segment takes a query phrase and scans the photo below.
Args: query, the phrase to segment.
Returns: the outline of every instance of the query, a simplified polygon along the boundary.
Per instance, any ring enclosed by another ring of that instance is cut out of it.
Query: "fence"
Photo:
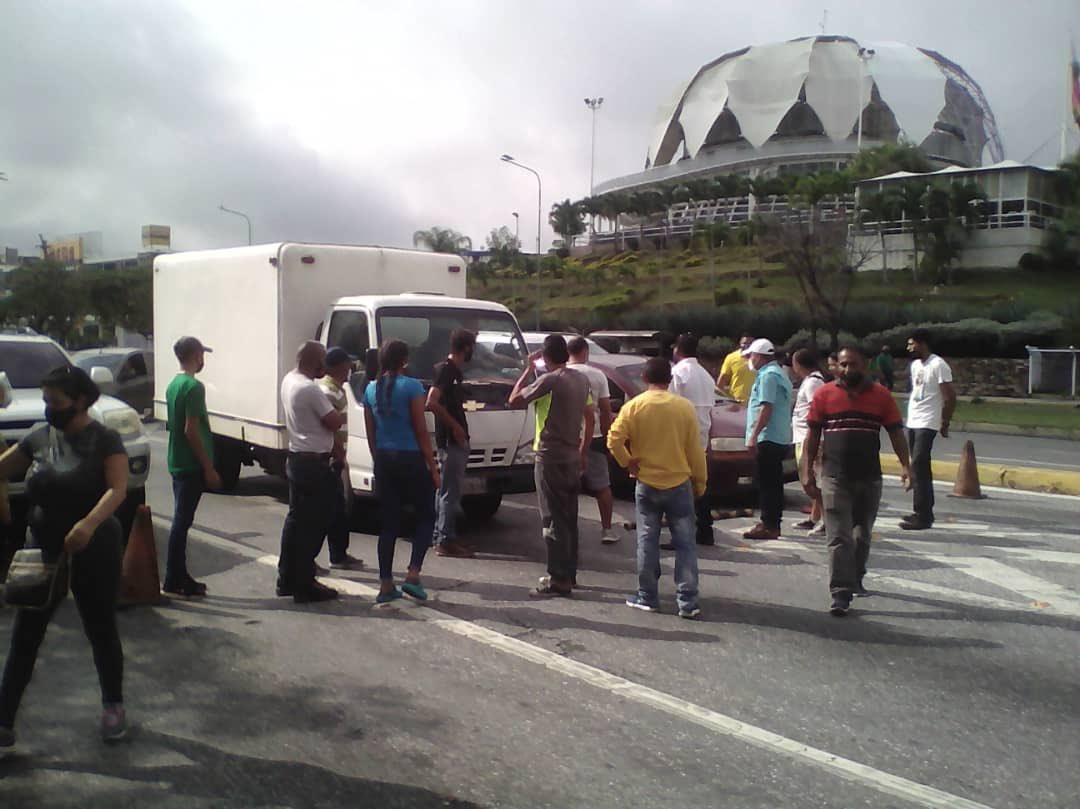
[[[1078,382],[1078,359],[1080,351],[1072,346],[1066,349],[1043,349],[1030,346],[1026,346],[1029,357],[1028,394],[1041,393],[1067,394],[1073,398],[1077,398]]]

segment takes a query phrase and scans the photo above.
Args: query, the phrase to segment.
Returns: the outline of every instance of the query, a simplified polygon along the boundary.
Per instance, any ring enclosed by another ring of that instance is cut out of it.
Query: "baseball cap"
[[[350,357],[347,351],[343,348],[335,346],[328,350],[324,363],[326,367],[333,367],[350,361]]]
[[[774,344],[769,340],[765,338],[758,338],[751,342],[749,346],[741,352],[743,356],[749,356],[753,354],[774,355],[775,351]]]
[[[199,339],[192,336],[184,336],[177,340],[174,346],[174,352],[178,359],[182,361],[200,351],[208,353],[212,353],[213,349],[203,345]]]

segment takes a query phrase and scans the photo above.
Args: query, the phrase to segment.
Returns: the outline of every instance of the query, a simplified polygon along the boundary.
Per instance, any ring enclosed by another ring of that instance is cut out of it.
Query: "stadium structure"
[[[753,177],[841,168],[861,149],[901,141],[916,144],[936,167],[971,168],[1003,160],[1003,149],[994,115],[979,85],[961,67],[937,52],[894,42],[860,42],[846,36],[815,36],[743,48],[702,66],[659,110],[647,151],[644,171],[598,183],[594,193],[631,192],[663,183],[733,174]]]

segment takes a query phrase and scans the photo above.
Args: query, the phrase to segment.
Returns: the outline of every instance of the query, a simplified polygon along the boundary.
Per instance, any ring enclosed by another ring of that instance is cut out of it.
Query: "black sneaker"
[[[915,519],[910,521],[906,520],[900,522],[899,527],[904,530],[914,531],[925,530],[932,528],[934,522]]]
[[[295,592],[293,596],[294,603],[315,603],[333,600],[338,598],[340,594],[337,590],[315,582],[308,588]]]
[[[851,598],[843,595],[835,595],[832,600],[831,606],[829,611],[831,615],[838,617],[843,617],[849,612]]]
[[[275,591],[277,597],[292,597],[294,594],[293,588],[278,582]]]
[[[711,546],[715,545],[715,537],[712,529],[711,528],[706,531],[698,531],[696,535],[696,544],[704,546]]]

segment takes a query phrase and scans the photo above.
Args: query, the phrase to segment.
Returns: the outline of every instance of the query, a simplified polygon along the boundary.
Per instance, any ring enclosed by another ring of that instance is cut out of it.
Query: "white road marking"
[[[925,558],[950,566],[961,572],[1022,596],[1036,602],[1048,604],[1053,611],[1080,619],[1080,594],[1060,585],[1032,575],[992,559],[986,558],[942,556],[926,554]]]
[[[1074,464],[1065,464],[1053,462],[1042,461],[1034,462],[1017,459],[989,457],[978,457],[978,461],[983,461],[997,465],[1000,464],[1040,469],[1047,468],[1052,468],[1067,471],[1080,471],[1080,467]],[[959,456],[945,456],[941,459],[956,462],[959,460]]]
[[[953,603],[965,604],[976,607],[1013,611],[1054,612],[1054,610],[1035,608],[1030,603],[1014,602],[999,598],[960,591],[956,589],[917,580],[875,574],[871,568],[867,583],[873,588],[880,584],[924,594],[936,596]]]

